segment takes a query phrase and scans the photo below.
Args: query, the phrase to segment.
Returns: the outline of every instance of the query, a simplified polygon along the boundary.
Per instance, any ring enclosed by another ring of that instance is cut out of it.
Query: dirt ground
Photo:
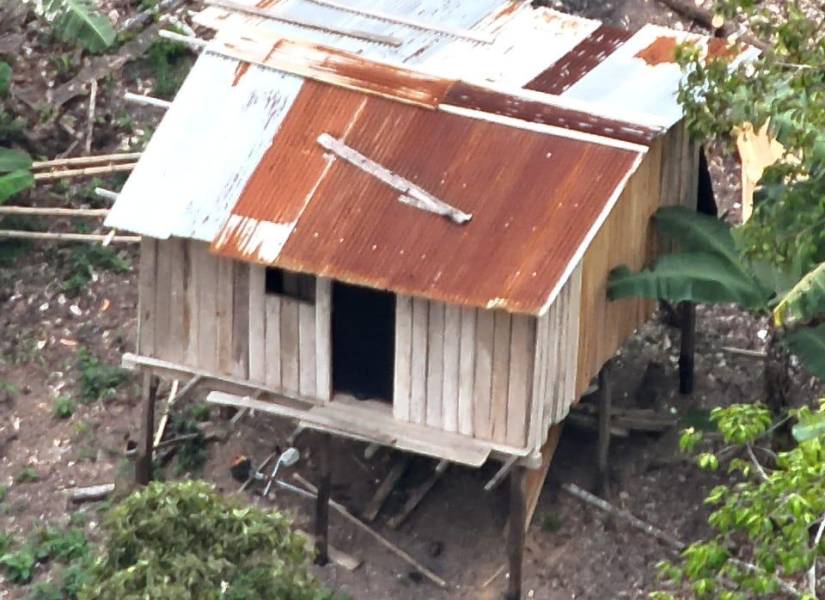
[[[121,354],[134,348],[137,291],[135,247],[124,247],[118,254],[133,265],[125,274],[95,268],[77,295],[65,292],[65,280],[73,271],[71,249],[57,246],[0,243],[0,278],[0,484],[8,490],[0,505],[0,531],[21,536],[44,523],[65,524],[74,511],[88,513],[87,533],[92,540],[98,537],[100,514],[96,505],[71,506],[66,493],[73,487],[124,480],[130,476],[130,464],[124,455],[127,439],[137,437],[139,415],[137,382],[121,384],[113,398],[78,405],[68,420],[53,415],[56,397],[77,397],[82,383],[77,359],[83,348],[106,364],[118,364]],[[409,492],[432,472],[434,461],[417,458],[399,483],[373,526],[450,583],[446,591],[437,588],[333,512],[331,518],[331,544],[364,561],[355,573],[336,566],[315,569],[319,579],[357,600],[442,598],[475,599],[498,598],[505,584],[503,575],[484,586],[504,562],[503,532],[507,507],[506,485],[489,494],[482,489],[498,466],[490,463],[478,471],[452,466],[398,531],[388,528],[385,520],[398,512]],[[665,545],[561,492],[560,484],[571,481],[589,490],[595,483],[595,436],[568,426],[564,433],[528,536],[525,581],[526,597],[546,600],[642,598],[657,587],[655,563],[673,555]],[[762,384],[759,361],[723,352],[722,346],[761,349],[764,324],[733,308],[698,308],[696,391],[689,397],[677,393],[678,332],[655,318],[624,345],[613,366],[616,405],[649,406],[678,415],[683,425],[710,407],[760,398]],[[613,440],[610,501],[687,542],[706,533],[706,513],[701,500],[718,477],[701,472],[677,454],[678,430],[661,435],[636,434]],[[250,456],[256,463],[277,447],[285,448],[293,425],[262,415],[242,418],[224,441],[210,444],[201,476],[229,494],[238,488],[228,468],[237,455]],[[140,67],[128,67],[120,79],[106,83],[98,100],[102,117],[95,139],[94,152],[114,151],[151,132],[159,113],[121,105],[123,89],[141,90],[152,85]],[[367,460],[362,443],[335,440],[333,498],[359,514],[396,457],[384,450]],[[614,2],[571,0],[555,4],[561,9],[632,28],[651,22],[689,28],[654,0]],[[38,85],[37,69],[51,70],[50,77],[62,77],[45,57],[48,47],[39,34],[27,30],[21,43],[32,50],[14,64],[16,83],[22,87]],[[711,161],[718,203],[732,221],[738,217],[736,164],[713,157]],[[82,189],[86,182],[70,188],[44,186],[25,200],[35,206],[86,205],[93,203]],[[311,528],[312,503],[279,491],[273,504],[293,514],[298,527]],[[316,480],[315,435],[306,432],[296,440],[303,457],[295,468],[310,480]],[[33,140],[49,157],[65,151],[72,141],[66,131]],[[24,597],[27,589],[0,579],[0,599]],[[814,397],[809,379],[798,373],[796,395],[803,401]],[[81,124],[86,103],[81,97],[66,112]],[[113,2],[110,9],[128,13],[129,3]],[[19,481],[28,468],[36,474],[35,481]],[[55,221],[51,230],[69,230],[70,223]],[[100,183],[114,187],[123,179],[111,178]],[[35,580],[50,577],[44,567]]]

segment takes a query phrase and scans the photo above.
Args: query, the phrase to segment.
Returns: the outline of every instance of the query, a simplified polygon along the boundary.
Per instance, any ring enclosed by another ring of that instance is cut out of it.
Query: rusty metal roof
[[[287,20],[267,19],[213,6],[199,14],[197,21],[220,31],[197,62],[149,144],[106,221],[111,226],[158,238],[177,236],[212,242],[216,252],[449,302],[535,313],[546,307],[597,230],[651,140],[681,118],[675,95],[680,75],[671,50],[689,34],[651,26],[632,34],[603,26],[598,22],[531,6],[529,0],[262,0],[237,0],[278,14]],[[471,223],[459,225],[398,202],[398,192],[344,161],[327,159],[315,139],[323,132],[341,139],[359,152],[461,210],[474,214]],[[321,25],[310,28],[294,25],[297,20]],[[389,43],[369,42],[370,35]],[[710,53],[728,52],[714,46]]]
[[[272,146],[262,158],[223,229],[213,243],[213,250],[223,255],[447,302],[528,313],[539,313],[575,255],[640,160],[641,152],[535,132],[400,103],[309,81],[303,87]],[[463,225],[399,203],[397,190],[345,161],[330,159],[316,140],[323,132],[339,138],[360,153],[473,217]]]

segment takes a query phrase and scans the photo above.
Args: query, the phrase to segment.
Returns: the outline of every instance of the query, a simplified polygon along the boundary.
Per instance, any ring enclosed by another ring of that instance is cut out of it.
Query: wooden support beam
[[[608,362],[603,366],[598,375],[599,394],[598,433],[597,459],[598,477],[598,487],[602,495],[606,495],[609,491],[609,470],[608,465],[610,438],[610,418],[612,399]]]
[[[510,510],[507,539],[506,541],[509,571],[509,575],[507,591],[505,596],[506,600],[521,600],[522,594],[523,564],[525,540],[526,534],[524,525],[526,521],[527,509],[526,484],[527,468],[519,465],[510,472]]]
[[[397,458],[389,472],[377,489],[374,495],[365,508],[362,516],[367,522],[371,522],[375,520],[388,497],[406,470],[409,463],[409,458],[406,454]]]
[[[696,329],[695,304],[688,302],[680,302],[681,332],[679,366],[679,388],[681,394],[691,394],[694,388],[695,356],[695,337]]]
[[[152,478],[152,469],[155,404],[159,379],[149,370],[143,370],[142,399],[144,404],[143,427],[138,454],[135,466],[135,482],[140,485],[148,485]]]
[[[503,464],[493,477],[485,484],[484,489],[485,492],[489,492],[497,488],[500,483],[506,478],[519,459],[517,456],[510,456]]]
[[[400,513],[396,515],[388,521],[388,525],[393,529],[397,529],[409,516],[415,509],[434,486],[446,470],[449,464],[447,461],[442,460],[437,465],[433,473],[428,479],[415,489],[406,502]]]
[[[329,561],[328,536],[328,530],[331,482],[331,434],[321,434],[319,459],[320,465],[320,481],[317,494],[315,521],[315,540],[316,556],[315,563],[322,566],[326,565]]]

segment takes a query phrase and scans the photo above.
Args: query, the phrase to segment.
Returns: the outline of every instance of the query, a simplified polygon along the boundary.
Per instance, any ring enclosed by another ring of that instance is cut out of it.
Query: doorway
[[[333,392],[350,394],[359,399],[379,400],[392,403],[394,364],[395,328],[395,295],[391,293],[334,281],[332,291],[332,374]]]

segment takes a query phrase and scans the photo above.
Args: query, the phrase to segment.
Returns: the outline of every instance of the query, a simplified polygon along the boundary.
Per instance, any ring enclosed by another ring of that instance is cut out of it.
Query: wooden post
[[[319,457],[320,461],[320,481],[316,503],[315,530],[316,564],[323,566],[329,562],[328,547],[328,528],[331,482],[331,434],[322,434]]]
[[[526,467],[517,464],[510,473],[510,500],[507,542],[507,548],[509,571],[508,585],[505,600],[520,600],[522,596],[523,562],[526,531],[525,527],[527,508],[526,485]]]
[[[150,369],[143,370],[142,397],[144,405],[143,429],[135,467],[135,482],[140,485],[148,485],[152,478],[152,469],[154,438],[154,419],[156,395],[159,381]]]
[[[610,425],[612,401],[611,388],[609,374],[609,361],[601,369],[598,375],[599,399],[598,426],[597,458],[598,476],[598,488],[601,495],[607,495],[609,491],[609,474],[608,463],[610,440]]]
[[[692,394],[694,387],[694,375],[695,337],[695,304],[688,302],[682,302],[680,305],[680,324],[681,332],[679,366],[679,388],[681,394]]]

